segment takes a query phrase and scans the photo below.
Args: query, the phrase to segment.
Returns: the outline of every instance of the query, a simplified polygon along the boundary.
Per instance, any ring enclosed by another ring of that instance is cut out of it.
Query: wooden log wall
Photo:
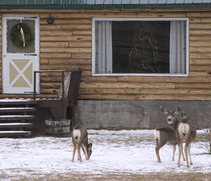
[[[9,13],[14,14],[39,14],[40,18],[40,69],[49,69],[47,70],[81,68],[83,71],[79,99],[90,99],[94,100],[98,99],[119,100],[211,100],[211,75],[208,73],[211,72],[211,11],[206,9],[190,10],[184,10],[97,10],[28,10],[0,11],[0,15]],[[117,18],[184,18],[188,17],[190,21],[189,28],[189,76],[185,77],[151,77],[153,76],[145,77],[120,76],[104,77],[95,77],[91,75],[92,65],[92,18],[101,18]],[[41,77],[41,93],[40,97],[55,97],[61,80],[58,74],[53,75],[45,75]],[[51,15],[54,19],[54,24],[48,25],[45,20]],[[9,96],[0,93],[0,98]],[[0,90],[2,87],[0,75]],[[9,95],[10,98],[17,95]],[[0,27],[0,33],[2,30],[0,25]],[[0,65],[2,60],[0,57]],[[2,48],[2,42],[0,45]],[[24,95],[18,95],[20,97]]]
[[[2,73],[2,14],[0,14],[0,94],[1,96],[2,88],[2,75],[1,77]]]

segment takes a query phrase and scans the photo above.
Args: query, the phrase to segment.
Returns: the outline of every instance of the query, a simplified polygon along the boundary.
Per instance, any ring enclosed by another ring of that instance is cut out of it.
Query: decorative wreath
[[[32,41],[32,37],[33,39],[30,28],[29,27],[26,23],[19,23],[15,25],[12,28],[10,33],[11,37],[12,43],[18,47],[27,47]]]

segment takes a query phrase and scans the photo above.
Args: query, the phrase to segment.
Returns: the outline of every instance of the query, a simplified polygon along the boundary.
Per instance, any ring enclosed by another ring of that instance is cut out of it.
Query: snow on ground
[[[22,139],[0,138],[0,178],[4,178],[6,180],[16,179],[25,177],[27,178],[31,177],[32,178],[48,174],[53,174],[57,173],[61,175],[67,173],[97,175],[102,175],[123,173],[132,174],[162,173],[174,172],[179,173],[196,172],[207,173],[211,172],[211,155],[205,154],[205,150],[203,149],[203,137],[201,136],[204,132],[198,130],[198,134],[202,139],[197,139],[191,146],[192,158],[194,165],[189,168],[186,167],[186,162],[181,161],[181,167],[177,167],[178,151],[176,155],[175,161],[171,161],[172,153],[172,146],[166,145],[160,150],[160,154],[162,163],[158,163],[156,160],[155,149],[155,144],[153,136],[153,130],[122,130],[118,131],[98,130],[88,130],[89,136],[89,141],[93,143],[93,152],[90,160],[85,160],[83,153],[82,155],[83,163],[79,162],[75,157],[75,163],[71,162],[73,148],[71,138],[67,137],[63,138],[49,137],[38,137],[26,139]]]

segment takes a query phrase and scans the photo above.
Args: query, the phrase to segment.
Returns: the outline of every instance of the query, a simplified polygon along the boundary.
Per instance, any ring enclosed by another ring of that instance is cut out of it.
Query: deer
[[[186,160],[187,166],[188,168],[191,165],[193,165],[193,162],[192,162],[190,150],[191,144],[195,139],[197,134],[195,127],[187,116],[185,112],[183,112],[181,113],[182,119],[179,123],[176,132],[177,130],[177,136],[179,149],[179,153],[178,164],[177,162],[178,167],[180,167],[180,163],[181,153],[183,149],[183,143],[185,143],[185,147],[184,148]],[[189,162],[188,158],[189,156],[190,161],[190,165]]]
[[[185,143],[185,157],[187,165],[187,167],[188,167],[193,164],[190,154],[190,150],[191,142],[194,141],[194,140],[196,136],[196,130],[184,111],[181,112],[181,106],[180,106],[176,109],[177,110],[172,112],[168,111],[161,106],[160,108],[162,113],[166,115],[167,115],[167,122],[168,124],[175,133],[176,135],[177,141],[179,148],[179,155],[178,159],[177,166],[180,167],[180,164],[181,154],[183,154],[183,143]],[[179,121],[176,117],[176,116],[180,111],[182,119]],[[190,163],[189,165],[188,155],[190,159]]]
[[[165,144],[173,145],[173,152],[172,161],[174,161],[176,149],[177,141],[176,135],[175,133],[171,128],[167,127],[158,127],[160,128],[156,128],[154,132],[154,137],[156,142],[155,153],[156,151],[157,162],[161,163],[161,161],[159,151]],[[184,160],[185,160],[183,152],[182,151],[183,159]]]
[[[173,152],[172,161],[174,161],[176,148],[177,143],[177,139],[175,131],[170,127],[159,127],[161,128],[156,128],[154,132],[154,136],[156,143],[156,147],[155,149],[157,160],[160,164],[161,162],[160,156],[159,154],[159,150],[166,144],[173,145]],[[177,112],[176,111],[170,112],[164,111],[162,105],[161,108],[161,113],[165,113],[167,116],[167,121],[169,116],[169,119],[173,119],[174,118],[176,123],[179,122],[175,116],[178,111],[179,113],[180,109],[177,110]],[[185,158],[183,153],[182,151],[183,160],[185,160]]]
[[[80,149],[82,146],[82,149],[87,160],[89,160],[92,153],[92,143],[88,143],[88,133],[86,128],[79,126],[78,127],[74,127],[72,131],[72,137],[73,147],[74,145],[73,151],[72,162],[74,162],[74,159],[76,150],[77,150],[78,158],[79,161],[82,162],[82,158],[81,156]]]

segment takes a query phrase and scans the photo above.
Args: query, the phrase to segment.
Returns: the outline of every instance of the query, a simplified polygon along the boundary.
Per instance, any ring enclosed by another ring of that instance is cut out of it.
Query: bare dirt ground
[[[118,180],[123,181],[151,181],[211,181],[211,173],[197,173],[191,172],[193,173],[174,174],[176,173],[157,173],[137,174],[132,174],[122,173],[107,175],[91,175],[81,174],[77,175],[69,173],[63,174],[47,174],[43,176],[37,175],[33,176],[38,178],[32,178],[25,176],[21,178],[15,179],[15,178],[11,180],[15,181],[103,181],[101,180],[110,181],[114,181]],[[8,179],[6,175],[4,176],[3,176],[2,180],[6,180]]]

